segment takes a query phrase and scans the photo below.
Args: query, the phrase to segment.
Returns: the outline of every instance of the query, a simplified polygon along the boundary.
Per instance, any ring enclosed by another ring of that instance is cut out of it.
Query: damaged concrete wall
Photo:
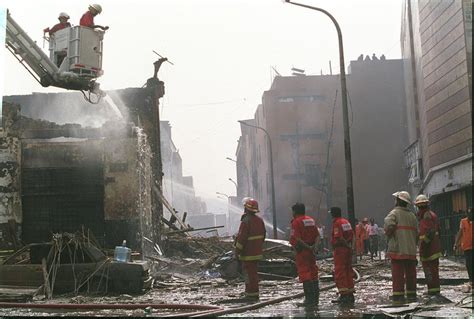
[[[7,249],[14,248],[16,242],[19,242],[19,226],[22,221],[20,189],[20,163],[21,149],[19,145],[19,139],[15,137],[0,136],[0,249]]]
[[[104,207],[103,139],[85,139],[60,137],[49,139],[22,139],[22,145],[21,192],[23,220],[23,230],[22,239],[25,243],[48,241],[51,237],[51,233],[62,232],[73,232],[88,228],[101,243],[104,239]]]
[[[131,138],[125,138],[119,139],[107,138],[104,144],[104,210],[106,245],[112,247],[121,244],[123,240],[127,240],[128,245],[134,249],[143,249],[143,236],[150,238],[152,226],[151,217],[151,168],[150,163],[151,159],[149,147],[146,143],[146,137],[139,134]]]

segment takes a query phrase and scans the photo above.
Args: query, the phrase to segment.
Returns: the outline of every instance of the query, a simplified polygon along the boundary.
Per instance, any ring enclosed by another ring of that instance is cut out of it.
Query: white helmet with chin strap
[[[101,5],[97,4],[92,4],[88,6],[90,7],[88,8],[93,8],[99,15],[102,11],[102,9]]]
[[[71,17],[65,12],[61,12],[58,17],[58,19],[63,17],[64,18],[68,19]]]

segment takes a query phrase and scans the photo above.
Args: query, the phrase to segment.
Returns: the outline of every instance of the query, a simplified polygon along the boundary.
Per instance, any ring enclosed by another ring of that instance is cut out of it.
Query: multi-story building
[[[433,206],[442,219],[444,241],[449,249],[452,245],[453,235],[457,229],[458,220],[472,203],[472,2],[468,0],[435,1],[427,0],[404,0],[401,40],[405,75],[409,145],[406,150],[406,162],[409,173],[412,196],[422,193],[429,195]]]
[[[255,115],[248,123],[264,128],[269,134],[272,143],[276,202],[277,225],[285,231],[291,217],[291,205],[297,201],[304,202],[310,215],[314,216],[322,225],[328,225],[330,221],[327,212],[330,206],[339,206],[346,210],[346,190],[340,84],[339,75],[303,76],[276,76],[270,89],[263,94],[262,104],[258,106]],[[375,217],[380,222],[393,204],[392,193],[407,186],[403,163],[403,150],[406,143],[405,122],[405,98],[401,60],[369,59],[351,62],[348,77],[348,90],[350,111],[355,207],[356,218]],[[260,130],[251,128],[242,123],[242,133],[237,149],[237,171],[239,196],[250,195],[259,200],[263,215],[267,221],[272,222],[271,187],[268,142],[265,134]]]

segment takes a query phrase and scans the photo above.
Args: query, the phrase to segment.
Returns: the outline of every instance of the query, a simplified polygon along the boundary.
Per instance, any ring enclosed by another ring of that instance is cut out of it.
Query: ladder
[[[25,68],[41,85],[46,87],[50,85],[54,82],[55,76],[59,71],[59,69],[40,48],[12,18],[9,11],[7,9],[6,38],[6,47]]]

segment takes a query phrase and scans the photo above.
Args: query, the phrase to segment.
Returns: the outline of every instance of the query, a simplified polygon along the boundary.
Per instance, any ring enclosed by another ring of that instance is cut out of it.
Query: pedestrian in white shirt
[[[378,244],[379,228],[377,224],[375,224],[375,222],[374,218],[371,218],[370,221],[369,230],[370,252],[371,256],[371,260],[373,260],[374,255],[377,256],[378,252]]]

